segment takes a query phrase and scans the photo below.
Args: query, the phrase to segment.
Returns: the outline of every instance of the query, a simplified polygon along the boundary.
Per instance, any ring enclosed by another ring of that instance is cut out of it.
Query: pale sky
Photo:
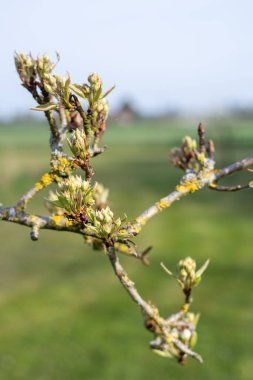
[[[61,61],[56,70],[61,74],[69,71],[74,82],[84,82],[87,76],[95,70],[102,76],[106,88],[116,83],[116,88],[110,96],[110,104],[115,108],[123,99],[130,99],[135,103],[137,108],[149,113],[170,108],[177,108],[192,112],[216,110],[235,104],[244,106],[253,105],[253,0],[247,0],[138,0],[121,1],[117,0],[72,0],[10,0],[2,2],[0,20],[1,42],[0,46],[1,72],[0,118],[26,111],[35,104],[28,93],[21,87],[14,67],[13,58],[14,51],[30,52],[34,55],[46,53],[53,57],[56,50],[61,54]]]

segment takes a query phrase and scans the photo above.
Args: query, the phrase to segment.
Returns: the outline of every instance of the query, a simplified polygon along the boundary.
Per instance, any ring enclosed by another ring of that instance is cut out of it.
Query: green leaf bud
[[[108,234],[110,234],[112,230],[112,226],[109,224],[104,224],[103,226],[103,230]]]
[[[84,131],[79,129],[75,129],[72,133],[71,140],[67,140],[70,148],[74,156],[77,158],[85,159],[87,151],[87,143],[86,136]]]
[[[121,226],[122,222],[121,224],[121,219],[119,218],[115,220],[114,223],[117,229]]]
[[[197,141],[188,136],[187,136],[182,139],[182,144],[181,148],[184,155],[187,159],[193,156],[195,150],[197,146]]]
[[[91,74],[90,74],[88,78],[89,83],[92,85],[99,83],[102,83],[100,76],[96,73],[95,72]]]
[[[101,184],[97,182],[96,182],[93,189],[93,196],[95,201],[96,207],[100,208],[104,208],[107,201],[108,196],[109,192],[108,189],[104,188],[105,187]]]

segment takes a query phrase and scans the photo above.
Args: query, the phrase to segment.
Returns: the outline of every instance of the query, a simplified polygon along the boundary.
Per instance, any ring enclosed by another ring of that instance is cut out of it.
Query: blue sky
[[[145,112],[150,113],[171,108],[177,108],[192,112],[208,112],[236,104],[244,106],[253,105],[253,1],[249,0],[152,0],[130,0],[126,1],[112,0],[67,1],[51,0],[36,1],[26,0],[10,0],[2,5],[0,17],[1,47],[1,85],[0,118],[27,111],[35,103],[29,94],[20,86],[13,62],[13,51],[31,52],[35,55],[47,52],[52,58],[56,49],[61,55],[61,61],[56,70],[61,74],[70,71],[74,82],[84,82],[88,74],[93,71],[100,73],[106,87],[116,83],[116,88],[109,98],[113,109],[123,100],[129,99]]]

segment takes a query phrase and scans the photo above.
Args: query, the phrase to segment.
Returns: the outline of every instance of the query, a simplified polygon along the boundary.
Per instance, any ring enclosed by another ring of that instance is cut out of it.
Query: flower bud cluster
[[[72,132],[71,139],[69,140],[67,140],[70,148],[75,158],[80,159],[85,160],[87,151],[87,141],[85,131],[84,133],[83,129],[79,129],[77,128]]]
[[[97,146],[105,130],[105,122],[108,117],[109,111],[109,107],[105,98],[113,89],[114,87],[102,94],[102,79],[97,73],[93,73],[88,76],[87,82],[81,85],[77,84],[71,84],[69,73],[63,78],[53,73],[55,64],[51,62],[47,55],[42,55],[35,59],[30,55],[26,55],[22,53],[15,55],[15,61],[16,67],[22,82],[39,104],[31,109],[44,112],[56,110],[60,111],[62,108],[72,113],[76,111],[81,115],[87,137],[90,141],[94,137]],[[86,114],[78,97],[85,98],[88,102],[87,112]],[[67,111],[66,116],[69,122],[72,119]]]
[[[31,79],[35,80],[37,75],[40,80],[49,81],[50,83],[50,78],[52,78],[52,71],[56,65],[50,60],[49,56],[45,55],[39,56],[36,60],[30,55],[32,54],[27,55],[23,53],[15,54],[15,62],[16,68],[20,76],[21,80],[25,83],[30,84]]]
[[[196,140],[195,140],[188,136],[187,136],[182,140],[182,144],[180,148],[173,148],[171,151],[170,155],[171,161],[173,165],[182,169],[185,170],[188,168],[194,169],[192,164],[195,158],[195,154],[197,145]]]
[[[177,281],[178,281],[185,295],[190,295],[191,290],[195,286],[200,282],[202,274],[203,274],[207,267],[209,263],[209,260],[206,261],[200,269],[196,271],[196,262],[192,258],[188,257],[186,259],[180,260],[177,267],[178,273]]]
[[[181,260],[178,264],[178,277],[177,279],[185,294],[188,294],[189,290],[190,292],[195,283],[195,278],[196,262],[189,257],[185,258],[187,259]]]
[[[181,149],[183,154],[184,154],[185,158],[190,158],[195,155],[194,154],[194,153],[197,147],[197,143],[196,140],[193,139],[189,136],[187,136],[183,138],[182,143]]]
[[[124,222],[120,218],[114,219],[113,213],[108,206],[101,210],[89,210],[87,214],[90,222],[90,224],[87,224],[85,231],[88,233],[91,233],[107,241],[118,240],[124,240],[129,238],[130,236],[124,227]]]
[[[104,99],[99,99],[98,101],[94,103],[93,108],[93,116],[96,120],[98,116],[99,116],[99,114],[103,113],[103,118],[105,121],[108,117],[109,111],[109,106],[107,100],[103,98]]]
[[[45,111],[55,109],[57,108],[57,104],[52,103],[52,99],[49,99],[48,95],[54,96],[59,101],[61,101],[62,105],[67,109],[71,108],[71,105],[69,101],[70,91],[70,79],[69,74],[62,78],[58,75],[52,73],[55,65],[46,54],[35,59],[30,55],[26,55],[23,53],[15,54],[15,62],[17,70],[22,81],[32,93],[36,92],[35,87],[38,85],[44,97],[39,106],[32,109],[40,111]]]
[[[193,312],[190,312],[183,314],[181,318],[180,319],[176,321],[175,325],[173,326],[171,330],[171,334],[174,338],[178,339],[184,344],[188,347],[192,348],[196,345],[197,341],[197,334],[196,329],[199,318],[199,314],[191,313]]]
[[[69,101],[70,93],[70,77],[68,73],[63,77],[60,77],[60,76],[56,74],[48,76],[47,80],[44,84],[44,86],[51,95],[55,96],[56,99],[61,102],[63,106],[67,109],[71,108],[71,105]]]
[[[70,87],[72,91],[73,91],[79,96],[83,98],[87,98],[89,102],[89,106],[90,105],[96,101],[101,97],[102,89],[102,81],[100,77],[97,73],[93,73],[89,75],[88,80],[89,84],[85,83],[81,85],[77,84],[71,84]]]
[[[16,69],[19,75],[22,82],[23,83],[29,83],[32,79],[34,80],[36,76],[36,62],[32,57],[31,55],[26,55],[23,53],[18,54],[16,53],[14,57]]]
[[[108,103],[104,98],[115,88],[113,87],[105,93],[102,93],[102,81],[100,76],[96,73],[91,73],[88,78],[88,82],[81,85],[75,84],[70,84],[70,89],[76,93],[79,96],[87,99],[89,104],[86,123],[86,128],[94,132],[99,129],[100,123],[105,121],[108,117],[109,112],[109,108]]]
[[[174,148],[171,150],[170,157],[171,161],[174,166],[184,170],[185,171],[190,170],[196,173],[198,173],[202,171],[206,172],[210,172],[214,169],[215,163],[213,156],[213,144],[211,140],[210,140],[205,152],[199,152],[197,149],[197,141],[188,136],[187,136],[182,140],[181,148]]]
[[[94,201],[92,195],[93,190],[90,186],[89,182],[85,181],[79,176],[71,176],[70,176],[59,184],[60,191],[56,193],[57,199],[51,202],[57,207],[64,209],[66,214],[69,215],[77,214],[78,215],[93,205]]]
[[[51,195],[46,201],[52,205],[51,209],[54,213],[55,208],[59,208],[63,209],[66,216],[77,222],[84,223],[86,233],[91,235],[96,238],[100,238],[106,241],[120,241],[124,243],[131,236],[126,230],[125,225],[125,221],[120,219],[121,218],[115,219],[113,213],[108,206],[104,207],[107,200],[108,192],[102,185],[97,183],[92,187],[89,182],[84,180],[79,176],[74,176],[70,175],[67,179],[59,183],[59,191]]]
[[[49,57],[50,56],[44,55],[42,56],[37,58],[37,70],[38,74],[41,79],[45,78],[47,75],[51,74],[53,69],[54,69],[55,65],[56,64],[52,63]]]
[[[97,73],[93,73],[89,75],[88,80],[90,84],[91,89],[95,91],[96,92],[100,90],[102,86],[102,81],[100,77]]]
[[[101,184],[97,182],[96,182],[93,188],[93,196],[95,203],[96,208],[99,209],[103,209],[105,206],[106,205],[109,193],[109,190],[107,189]]]

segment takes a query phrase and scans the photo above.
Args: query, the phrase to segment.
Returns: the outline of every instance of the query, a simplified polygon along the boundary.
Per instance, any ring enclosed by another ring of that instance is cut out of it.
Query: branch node
[[[147,266],[151,264],[150,263],[147,257],[147,256],[150,252],[153,247],[151,246],[147,247],[140,255],[140,258],[143,264]]]
[[[31,239],[31,240],[36,241],[39,239],[39,226],[36,224],[34,224],[31,229],[30,235]]]

